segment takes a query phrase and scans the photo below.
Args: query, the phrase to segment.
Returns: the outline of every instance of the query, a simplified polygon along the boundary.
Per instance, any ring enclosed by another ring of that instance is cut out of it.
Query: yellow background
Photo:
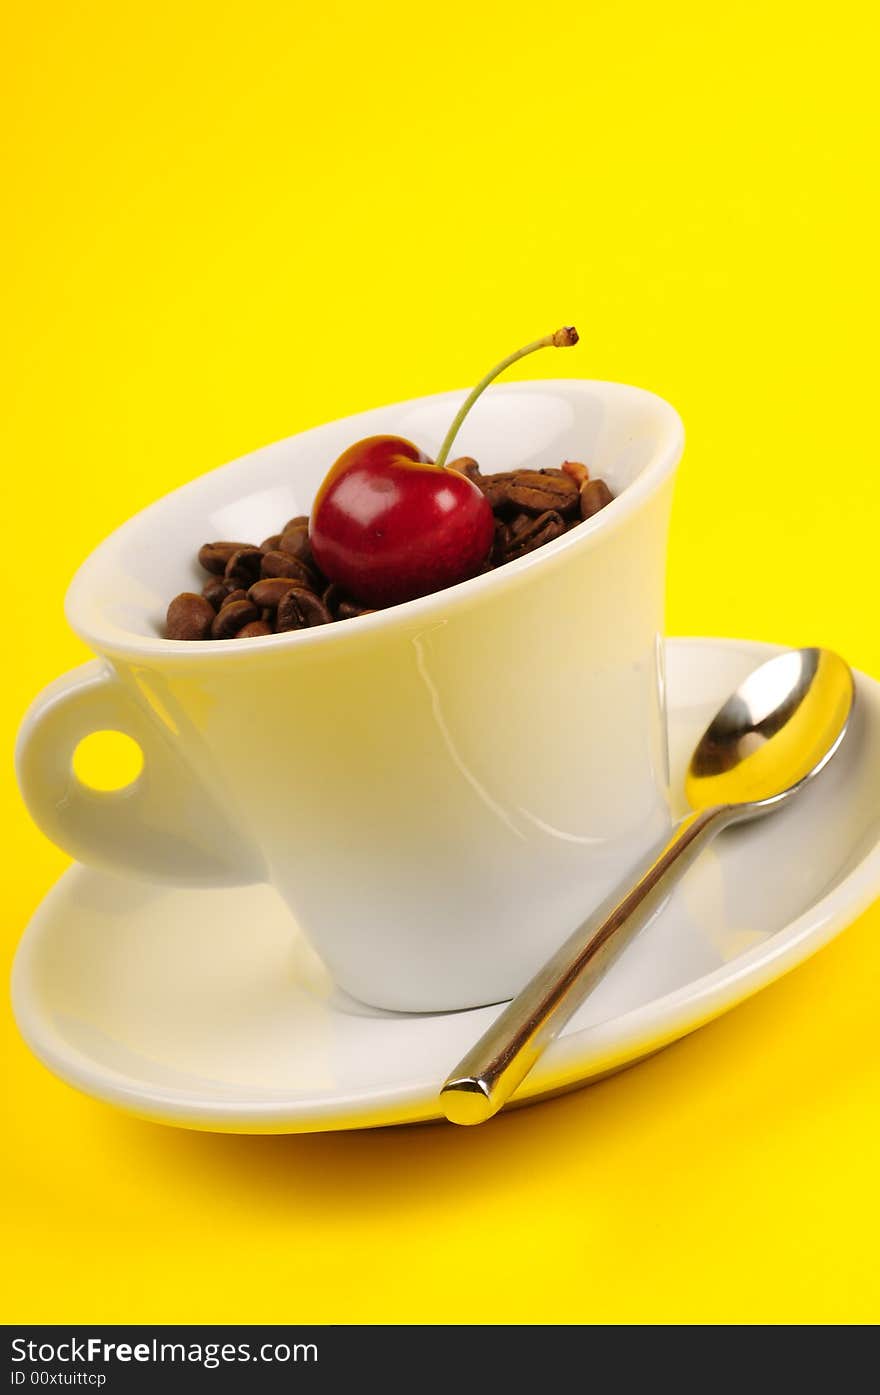
[[[670,398],[690,433],[675,509],[669,591],[669,630],[832,644],[862,668],[880,675],[878,600],[876,60],[874,5],[634,3],[568,0],[353,4],[21,0],[8,12],[1,87],[4,314],[2,486],[6,543],[3,719],[9,745],[25,704],[52,676],[87,657],[61,617],[70,573],[106,532],[168,488],[259,445],[335,415],[474,381],[498,354],[567,320],[581,328],[580,350],[531,359],[522,376],[576,374],[634,381]],[[877,1321],[880,906],[831,947],[766,993],[635,1071],[472,1133],[444,1127],[355,1135],[255,1139],[188,1134],[128,1119],[69,1091],[29,1058],[5,1013],[8,1094],[2,1192],[14,1241],[3,1267],[6,1321]],[[66,861],[28,823],[5,761],[4,957]]]

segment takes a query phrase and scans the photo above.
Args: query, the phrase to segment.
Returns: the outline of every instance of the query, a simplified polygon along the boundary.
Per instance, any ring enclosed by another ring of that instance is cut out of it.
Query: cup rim
[[[108,534],[79,565],[65,595],[65,615],[73,630],[97,652],[127,658],[160,658],[173,662],[210,658],[211,663],[231,662],[295,646],[299,649],[324,646],[433,618],[476,601],[480,597],[518,584],[524,577],[549,568],[563,556],[597,546],[606,535],[619,531],[676,469],[684,450],[685,434],[681,417],[668,401],[647,389],[607,380],[566,378],[518,380],[501,385],[504,391],[545,389],[570,390],[580,387],[621,392],[652,402],[665,420],[657,446],[634,480],[593,518],[584,521],[580,527],[514,561],[434,593],[335,624],[236,641],[182,641],[135,633],[97,613],[97,619],[87,618],[80,594],[110,551],[151,512],[174,495],[197,488],[206,477],[235,466],[243,457],[239,457],[204,473],[157,498]],[[369,412],[415,406],[430,401],[460,397],[465,388],[399,401],[330,421],[335,424],[353,423]],[[292,440],[328,423],[317,423],[286,439]]]

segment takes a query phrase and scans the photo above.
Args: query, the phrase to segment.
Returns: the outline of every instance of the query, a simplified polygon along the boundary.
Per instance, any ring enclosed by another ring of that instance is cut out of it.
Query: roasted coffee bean
[[[264,553],[277,550],[280,544],[282,534],[278,533],[267,538],[260,544],[260,548]]]
[[[279,633],[311,627],[332,622],[333,617],[323,601],[312,592],[295,586],[289,590],[279,603],[276,621],[276,626]]]
[[[372,609],[362,607],[348,600],[341,600],[336,611],[336,615],[339,620],[361,616],[374,613]]]
[[[285,528],[278,549],[297,558],[306,563],[311,563],[312,557],[307,525],[303,524],[298,524]]]
[[[510,539],[510,532],[509,527],[502,519],[496,519],[495,526],[495,534],[490,559],[491,566],[500,566],[506,559],[506,554]]]
[[[553,511],[565,515],[577,512],[578,503],[578,489],[574,481],[564,475],[556,476],[528,470],[515,471],[511,480],[505,484],[504,498],[509,507],[537,516],[549,511]]]
[[[215,615],[213,606],[202,596],[193,593],[185,592],[174,598],[168,607],[166,619],[166,638],[177,640],[200,640],[209,638]]]
[[[580,462],[574,461],[564,461],[562,471],[575,481],[579,489],[590,477],[589,470],[585,465]]]
[[[242,588],[237,588],[228,592],[221,604],[221,609],[231,603],[236,603],[240,601],[249,599],[247,591]]]
[[[234,552],[227,563],[225,571],[225,579],[246,590],[260,577],[263,554],[260,548],[248,546]]]
[[[331,583],[324,591],[322,597],[324,603],[333,618],[338,620],[355,617],[364,614],[373,613],[371,609],[361,606],[347,597],[335,583]]]
[[[585,520],[593,516],[613,500],[613,494],[603,479],[598,478],[585,481],[580,490],[580,508],[581,518]]]
[[[307,529],[309,524],[309,515],[298,515],[288,520],[285,524],[282,530],[282,534],[289,529],[303,527]]]
[[[521,531],[516,537],[511,539],[507,552],[507,560],[513,560],[528,553],[561,536],[566,532],[566,522],[557,511],[549,511],[530,520],[529,526]]]
[[[334,617],[336,616],[338,607],[341,602],[346,599],[344,594],[336,583],[330,583],[322,593],[323,602]]]
[[[222,607],[214,619],[211,628],[211,635],[216,640],[225,640],[234,638],[244,626],[259,619],[259,610],[248,599],[237,601]]]
[[[483,492],[492,509],[497,513],[501,508],[506,508],[508,503],[507,488],[513,477],[512,472],[501,472],[490,475],[477,477],[474,481]]]
[[[274,611],[287,591],[299,583],[294,579],[281,577],[268,577],[256,582],[248,591],[248,598],[261,609]]]
[[[533,519],[530,514],[524,512],[514,515],[508,522],[508,529],[511,540],[515,539],[532,526]]]
[[[222,577],[211,577],[202,589],[202,596],[210,602],[215,609],[219,609],[223,601],[228,595],[230,591],[230,584]]]
[[[207,543],[200,548],[198,555],[198,561],[205,570],[218,575],[223,574],[230,559],[237,551],[251,546],[250,544],[239,542],[219,541],[211,543]]]
[[[262,560],[262,574],[264,578],[270,578],[280,577],[293,579],[310,589],[314,589],[316,582],[315,574],[304,562],[288,553],[280,551],[265,554]]]
[[[473,482],[477,483],[481,478],[480,468],[476,460],[470,457],[462,457],[448,463],[447,468],[455,470],[459,473],[463,474]]]
[[[236,634],[235,638],[241,639],[258,637],[273,634],[273,629],[269,624],[262,620],[255,620],[243,626],[241,630]]]

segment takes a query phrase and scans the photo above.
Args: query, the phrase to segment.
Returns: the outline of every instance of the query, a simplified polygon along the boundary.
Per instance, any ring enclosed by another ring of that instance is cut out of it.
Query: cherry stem
[[[436,466],[444,466],[451,448],[465,418],[474,404],[489,384],[515,362],[540,349],[547,347],[572,347],[578,342],[578,334],[574,326],[568,326],[534,341],[510,354],[493,367],[472,390],[457,413],[442,444],[435,462]]]

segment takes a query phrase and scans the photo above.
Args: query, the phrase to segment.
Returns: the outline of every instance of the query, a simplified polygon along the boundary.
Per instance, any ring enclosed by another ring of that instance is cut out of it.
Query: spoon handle
[[[440,1102],[448,1120],[462,1125],[485,1122],[502,1107],[623,948],[643,926],[707,842],[735,816],[730,805],[721,805],[687,815],[676,825],[670,836],[641,863],[631,883],[609,896],[562,945],[508,1005],[448,1077],[441,1090]]]

